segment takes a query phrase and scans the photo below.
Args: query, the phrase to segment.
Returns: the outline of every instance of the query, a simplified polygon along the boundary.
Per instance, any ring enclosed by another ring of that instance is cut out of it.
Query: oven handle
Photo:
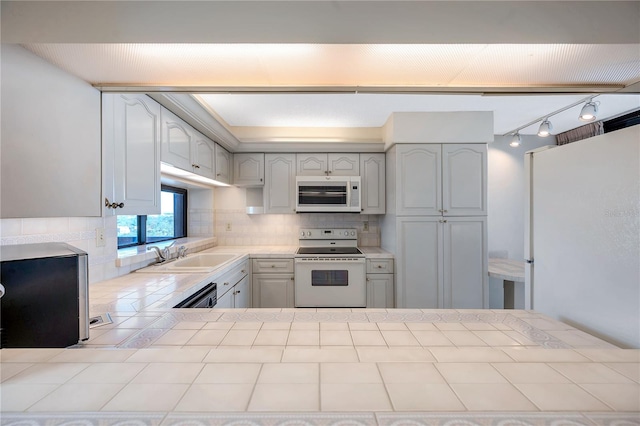
[[[348,193],[344,191],[301,191],[299,192],[300,196],[307,196],[311,195],[314,196],[327,197],[339,195],[345,195]]]

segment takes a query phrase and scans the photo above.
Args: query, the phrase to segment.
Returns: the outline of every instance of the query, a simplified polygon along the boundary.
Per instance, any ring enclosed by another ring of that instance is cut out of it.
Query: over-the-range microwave
[[[298,176],[296,179],[296,212],[361,212],[361,178],[358,176]]]

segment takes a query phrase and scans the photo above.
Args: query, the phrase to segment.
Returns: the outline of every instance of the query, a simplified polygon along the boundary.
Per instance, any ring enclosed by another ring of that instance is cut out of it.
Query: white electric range
[[[300,229],[299,248],[295,256],[295,307],[366,307],[366,271],[365,256],[357,247],[357,229]]]

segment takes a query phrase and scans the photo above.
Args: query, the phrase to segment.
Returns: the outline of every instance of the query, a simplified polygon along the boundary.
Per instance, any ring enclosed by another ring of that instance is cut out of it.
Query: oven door
[[[366,307],[366,277],[365,258],[341,258],[304,257],[295,259],[295,307]]]
[[[298,178],[297,187],[297,197],[296,212],[303,212],[339,211],[343,210],[346,211],[350,204],[349,189],[349,183],[345,181],[329,181],[325,182],[309,181]]]

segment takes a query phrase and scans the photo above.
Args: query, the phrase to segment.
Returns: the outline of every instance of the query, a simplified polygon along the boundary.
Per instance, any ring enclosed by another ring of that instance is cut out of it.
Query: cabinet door
[[[105,126],[109,126],[113,133],[104,131],[112,137],[107,137],[106,143],[112,145],[113,153],[113,189],[111,202],[124,203],[122,208],[105,210],[107,214],[137,215],[160,214],[160,140],[161,106],[145,95],[127,94],[118,95],[104,94],[105,115],[112,115],[110,120],[105,116]],[[107,190],[106,194],[112,192]]]
[[[234,308],[246,308],[251,307],[251,295],[249,285],[249,276],[247,275],[239,282],[235,286],[232,290],[234,297]]]
[[[203,135],[198,132],[194,131],[194,139],[193,152],[194,156],[193,161],[193,172],[197,174],[211,179],[215,179],[215,144]]]
[[[299,176],[323,176],[328,174],[327,154],[323,153],[318,154],[296,154],[296,174]]]
[[[443,204],[444,215],[451,216],[481,216],[487,214],[487,144],[446,144],[442,146]]]
[[[265,186],[263,192],[265,213],[291,214],[295,212],[295,194],[296,158],[296,154],[265,154]]]
[[[360,176],[360,155],[357,153],[330,153],[328,156],[328,167],[329,175],[342,176]]]
[[[177,116],[164,108],[162,108],[162,149],[161,160],[165,163],[189,172],[193,171],[192,162],[192,147],[194,136],[193,129]]]
[[[443,290],[442,250],[443,244],[443,236],[441,218],[433,217],[397,217],[398,254],[395,260],[396,282],[396,308],[438,308],[442,306]]]
[[[367,274],[367,308],[394,308],[394,288],[393,284],[394,274]]]
[[[226,293],[217,299],[217,302],[215,307],[213,308],[225,309],[229,309],[234,307],[234,298],[233,291],[227,291]]]
[[[386,210],[385,201],[385,153],[374,153],[372,154],[360,154],[360,168],[362,187],[361,197],[362,209],[362,214],[384,214]]]
[[[264,186],[264,153],[236,153],[234,156],[234,168],[233,166],[234,176],[233,183],[237,186]]]
[[[264,308],[285,308],[294,307],[293,302],[293,290],[294,278],[293,274],[253,274],[253,292],[255,307]]]
[[[441,193],[441,144],[402,144],[397,147],[397,177],[396,181],[397,211],[397,216],[438,216],[442,214]]]
[[[488,270],[486,217],[447,217],[444,224],[444,282],[444,308],[479,309],[488,306]]]
[[[231,183],[231,154],[219,145],[215,143],[215,149],[216,175],[215,180],[225,183]]]

